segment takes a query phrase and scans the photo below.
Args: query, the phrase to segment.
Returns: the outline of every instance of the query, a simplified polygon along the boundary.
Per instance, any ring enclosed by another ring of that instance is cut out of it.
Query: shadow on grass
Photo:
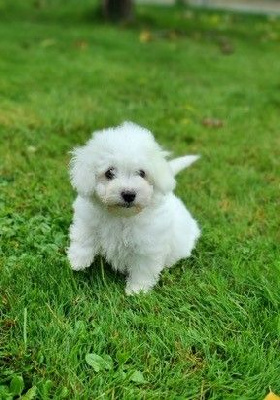
[[[90,288],[92,290],[98,289],[99,291],[103,289],[104,290],[108,287],[112,287],[114,286],[119,289],[124,290],[125,277],[126,276],[113,270],[109,264],[100,256],[98,256],[91,266],[85,270],[80,272],[71,272],[77,284],[77,288],[83,290]]]

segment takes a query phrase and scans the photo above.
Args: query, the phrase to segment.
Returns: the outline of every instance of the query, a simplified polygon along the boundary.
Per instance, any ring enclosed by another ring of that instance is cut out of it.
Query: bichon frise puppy
[[[71,183],[78,193],[74,206],[74,216],[70,231],[70,245],[68,249],[68,257],[73,270],[82,270],[90,266],[98,253],[104,256],[114,269],[127,275],[126,293],[129,294],[148,291],[157,283],[160,273],[165,267],[169,267],[182,258],[189,257],[200,234],[199,227],[183,204],[173,193],[176,173],[195,162],[199,156],[189,155],[169,161],[165,158],[169,155],[156,142],[152,134],[147,130],[131,122],[126,122],[120,126],[96,132],[86,145],[74,149],[70,167]]]

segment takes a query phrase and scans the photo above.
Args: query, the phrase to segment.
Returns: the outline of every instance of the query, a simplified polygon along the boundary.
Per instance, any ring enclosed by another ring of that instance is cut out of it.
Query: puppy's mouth
[[[143,207],[135,203],[121,202],[123,203],[117,203],[114,205],[107,206],[108,210],[111,212],[118,212],[118,210],[123,210],[123,211],[126,215],[126,211],[124,210],[129,210],[129,216],[130,214],[132,215],[140,213],[143,209]]]
[[[125,208],[129,208],[136,207],[134,203],[131,203],[126,202],[118,204],[119,207]]]

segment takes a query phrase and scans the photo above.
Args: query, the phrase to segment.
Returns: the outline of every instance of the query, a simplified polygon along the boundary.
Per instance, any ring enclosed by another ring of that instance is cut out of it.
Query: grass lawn
[[[138,7],[138,23],[129,27],[102,24],[92,12],[95,2],[38,2],[37,9],[31,1],[0,2],[0,236],[0,309],[1,313],[0,348],[0,400],[16,399],[19,393],[26,393],[25,399],[164,399],[168,400],[205,399],[243,399],[262,400],[270,389],[280,395],[279,157],[280,75],[280,20],[173,8]],[[132,120],[152,130],[159,142],[176,154],[200,153],[203,158],[190,169],[179,175],[176,191],[200,223],[203,235],[192,257],[163,273],[161,281],[150,294],[128,297],[124,295],[124,279],[98,259],[90,270],[80,274],[71,272],[65,256],[74,195],[68,177],[69,149],[87,140],[93,130],[117,124],[124,120]]]

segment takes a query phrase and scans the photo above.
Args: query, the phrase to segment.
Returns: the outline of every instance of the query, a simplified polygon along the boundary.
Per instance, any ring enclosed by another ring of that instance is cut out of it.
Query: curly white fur
[[[127,121],[120,126],[95,133],[85,146],[74,148],[70,167],[71,183],[78,193],[74,206],[74,216],[70,231],[70,245],[68,249],[68,257],[73,270],[81,270],[90,266],[98,253],[104,256],[114,269],[127,275],[126,293],[130,294],[142,291],[146,292],[156,284],[163,269],[171,266],[182,258],[189,257],[200,234],[199,227],[183,204],[173,193],[175,185],[175,174],[195,161],[199,156],[185,156],[167,162],[168,152],[163,151],[149,131]]]

